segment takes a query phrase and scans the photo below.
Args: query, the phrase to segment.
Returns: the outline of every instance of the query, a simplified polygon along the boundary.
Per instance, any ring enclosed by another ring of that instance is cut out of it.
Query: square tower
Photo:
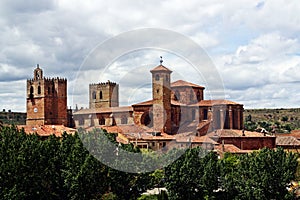
[[[162,61],[161,59],[161,64],[150,71],[152,74],[152,84],[153,106],[153,128],[155,132],[162,132],[171,133],[171,91],[170,80],[172,71],[162,65]]]
[[[35,125],[62,125],[67,126],[67,80],[63,78],[47,78],[43,77],[43,70],[37,64],[37,68],[34,71],[34,75],[33,79],[27,79],[27,115],[26,124],[34,126]]]
[[[89,108],[91,109],[98,108],[117,107],[119,106],[119,85],[113,82],[110,82],[109,79],[106,83],[90,84],[89,87]]]

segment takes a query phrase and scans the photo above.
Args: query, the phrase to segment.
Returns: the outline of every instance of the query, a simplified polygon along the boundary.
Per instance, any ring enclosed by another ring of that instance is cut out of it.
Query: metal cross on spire
[[[162,57],[161,55],[160,57],[160,64],[161,66],[163,62]]]

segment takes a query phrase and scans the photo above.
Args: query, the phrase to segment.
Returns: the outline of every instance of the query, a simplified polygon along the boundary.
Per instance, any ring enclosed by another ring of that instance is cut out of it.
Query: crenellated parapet
[[[94,83],[88,84],[91,86],[115,86],[118,84],[114,82],[112,82],[108,80],[107,82]]]

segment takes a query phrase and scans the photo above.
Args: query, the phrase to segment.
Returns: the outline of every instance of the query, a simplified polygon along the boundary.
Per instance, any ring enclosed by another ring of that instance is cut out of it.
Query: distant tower
[[[90,84],[89,87],[89,107],[90,109],[108,107],[118,107],[119,105],[119,85],[113,82],[107,81],[106,83]]]
[[[43,77],[43,70],[37,64],[37,68],[34,71],[34,75],[33,79],[27,79],[27,114],[26,125],[63,125],[67,126],[67,80],[63,78],[47,78]]]
[[[161,64],[163,61],[161,56],[160,65],[156,67],[150,71],[152,74],[152,83],[153,105],[153,128],[155,132],[159,132],[163,131],[167,133],[171,133],[171,101],[170,74],[173,72]]]

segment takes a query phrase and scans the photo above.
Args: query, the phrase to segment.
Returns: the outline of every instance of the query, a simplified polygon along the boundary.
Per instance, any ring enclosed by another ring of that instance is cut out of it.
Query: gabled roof
[[[205,87],[198,85],[196,85],[196,84],[181,80],[178,80],[176,81],[172,83],[171,82],[171,87],[191,87],[204,89]]]
[[[153,72],[166,72],[170,73],[173,72],[166,67],[162,65],[160,65],[154,68],[155,69],[150,70],[151,74]]]
[[[153,104],[153,100],[149,100],[147,101],[146,101],[131,105],[134,107],[135,106],[152,106]],[[171,100],[171,105],[185,106],[187,105],[174,100]]]
[[[243,105],[232,101],[226,100],[200,100],[202,101],[195,103],[197,104],[191,104],[191,106],[207,106],[222,105]]]

